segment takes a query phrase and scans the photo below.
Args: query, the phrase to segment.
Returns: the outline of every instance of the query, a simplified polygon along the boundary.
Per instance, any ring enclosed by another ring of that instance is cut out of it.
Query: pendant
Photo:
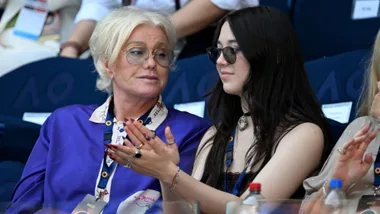
[[[243,116],[239,118],[237,126],[238,126],[239,131],[243,131],[247,128],[248,124],[248,122],[245,116],[243,114]]]

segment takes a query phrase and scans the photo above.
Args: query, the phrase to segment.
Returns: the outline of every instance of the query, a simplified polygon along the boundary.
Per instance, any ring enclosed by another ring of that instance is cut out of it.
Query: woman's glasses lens
[[[207,53],[209,58],[212,63],[216,64],[217,59],[219,58],[221,53],[223,53],[223,56],[226,61],[230,64],[232,64],[236,62],[236,49],[231,47],[218,48],[214,47],[211,47],[207,49]]]
[[[143,62],[149,58],[149,49],[144,47],[133,47],[129,49],[128,49],[126,53],[126,57],[128,62],[135,65],[145,63]],[[165,48],[161,48],[159,49],[155,49],[152,54],[154,59],[160,66],[165,67],[170,67],[174,60],[174,54],[172,50],[170,49]]]

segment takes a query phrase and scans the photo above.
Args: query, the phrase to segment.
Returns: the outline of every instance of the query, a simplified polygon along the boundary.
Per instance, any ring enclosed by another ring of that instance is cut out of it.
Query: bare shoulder
[[[318,149],[323,148],[324,142],[324,135],[322,130],[320,127],[313,123],[303,123],[293,128],[290,132],[286,134],[280,142],[278,147],[280,148],[284,146],[288,147],[289,146],[296,146],[301,148]]]
[[[310,138],[322,138],[323,140],[323,132],[321,128],[317,125],[316,124],[307,122],[308,123],[303,123],[293,128],[289,133],[284,136],[284,140],[286,138],[301,138],[305,137]]]

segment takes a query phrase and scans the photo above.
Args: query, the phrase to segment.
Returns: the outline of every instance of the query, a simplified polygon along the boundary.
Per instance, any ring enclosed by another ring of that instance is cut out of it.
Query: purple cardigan
[[[51,213],[51,209],[58,213],[71,213],[78,203],[88,194],[94,194],[97,178],[104,153],[103,136],[104,124],[99,124],[89,121],[90,116],[98,106],[73,105],[56,110],[46,121],[41,129],[40,134],[26,165],[20,181],[16,186],[12,196],[12,201],[8,208],[7,213],[33,212],[42,213]],[[206,120],[190,114],[172,109],[168,109],[168,115],[156,130],[157,136],[164,140],[164,131],[166,124],[170,125],[178,145],[181,158],[180,168],[190,174],[192,169],[197,148],[203,135],[211,125]],[[139,191],[149,189],[160,191],[160,185],[158,179],[138,174],[130,169],[118,165],[113,179],[109,202],[102,213],[116,213],[120,203],[130,196]],[[150,209],[149,213],[157,212],[158,202]]]

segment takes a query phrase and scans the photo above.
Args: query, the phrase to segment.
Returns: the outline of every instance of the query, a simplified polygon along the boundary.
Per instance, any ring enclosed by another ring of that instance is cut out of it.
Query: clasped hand
[[[114,161],[122,165],[128,164],[128,168],[130,168],[136,172],[142,174],[160,179],[166,174],[169,167],[167,166],[176,166],[180,163],[180,158],[177,145],[176,145],[174,137],[169,126],[165,127],[165,135],[167,143],[163,142],[155,133],[154,131],[150,130],[137,121],[129,120],[125,124],[125,130],[127,133],[130,140],[126,139],[124,141],[124,145],[109,145],[106,153]],[[142,155],[138,159],[135,155],[137,151]]]

